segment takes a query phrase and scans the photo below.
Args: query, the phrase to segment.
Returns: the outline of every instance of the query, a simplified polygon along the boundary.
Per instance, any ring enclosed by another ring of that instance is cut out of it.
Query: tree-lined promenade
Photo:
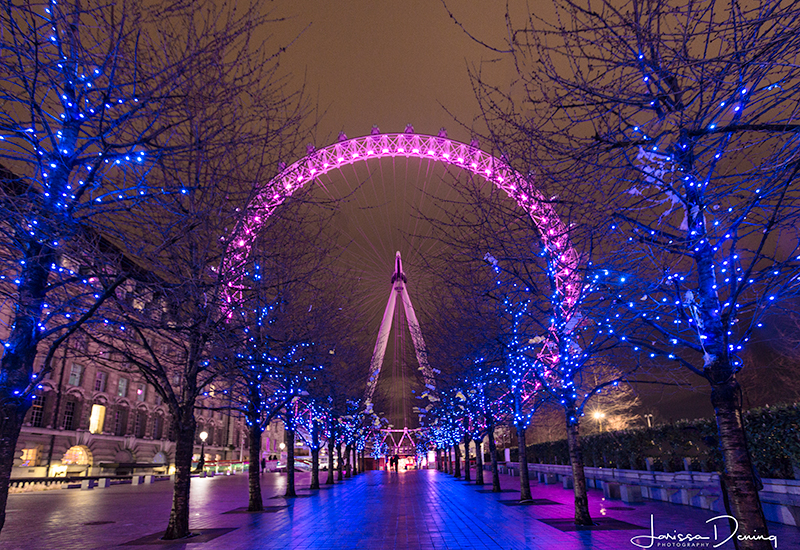
[[[592,514],[605,521],[600,528],[577,531],[563,528],[571,514],[571,493],[559,485],[536,485],[532,488],[539,504],[528,506],[509,506],[518,496],[518,479],[501,474],[503,493],[494,495],[475,485],[434,470],[397,472],[371,471],[318,491],[308,491],[311,473],[298,473],[299,499],[272,498],[284,494],[286,474],[263,473],[265,513],[243,513],[241,495],[247,491],[247,478],[243,475],[192,479],[191,505],[193,510],[190,527],[196,538],[216,536],[201,545],[205,547],[238,549],[333,548],[352,549],[365,548],[454,549],[477,548],[520,549],[638,548],[647,546],[652,515],[654,535],[677,532],[714,538],[714,528],[704,522],[718,513],[650,501],[623,511],[603,499],[602,491],[589,489],[589,507]],[[153,542],[164,529],[159,517],[170,510],[170,488],[165,481],[153,485],[121,486],[89,491],[74,490],[10,495],[11,509],[0,542],[8,550],[57,547],[66,550],[89,548],[130,548],[133,541]],[[793,527],[771,524],[780,549],[793,550],[799,548]],[[47,518],[42,528],[24,519],[35,510]],[[727,522],[717,523],[717,543],[728,537]],[[547,524],[547,520],[560,517],[562,523]],[[718,548],[729,550],[734,545],[729,541]],[[617,530],[607,528],[616,521]]]
[[[511,82],[487,82],[479,69],[471,73],[486,129],[482,146],[517,177],[512,190],[492,165],[459,181],[459,200],[427,197],[442,207],[442,216],[429,220],[448,253],[428,259],[430,273],[442,279],[428,319],[436,328],[422,354],[436,373],[437,381],[421,380],[417,413],[423,426],[415,455],[454,451],[456,476],[462,472],[461,442],[467,451],[488,436],[493,490],[500,491],[494,431],[512,425],[520,447],[520,501],[534,499],[525,465],[526,434],[546,410],[559,410],[574,481],[572,518],[577,527],[595,524],[585,483],[581,433],[584,416],[599,399],[622,400],[636,383],[673,384],[680,368],[702,380],[718,426],[710,443],[722,453],[721,480],[728,511],[751,538],[735,542],[738,549],[771,547],[742,420],[742,358],[773,307],[792,304],[800,277],[797,115],[797,3],[761,0],[746,6],[673,0],[604,2],[592,6],[577,0],[553,0],[557,18],[508,19],[508,42],[494,52],[513,61],[516,72]],[[61,347],[80,336],[87,359],[137,374],[153,387],[170,415],[175,438],[173,499],[164,538],[177,539],[190,535],[192,454],[203,396],[216,397],[214,409],[246,418],[250,458],[259,457],[263,429],[276,417],[284,423],[290,464],[298,437],[312,450],[312,488],[328,485],[364,468],[365,457],[392,454],[381,434],[390,423],[365,394],[370,361],[356,304],[363,290],[337,260],[344,245],[337,231],[337,204],[313,196],[313,171],[286,180],[286,159],[314,160],[312,99],[277,69],[286,45],[262,38],[282,22],[265,15],[257,3],[218,6],[212,2],[121,2],[98,5],[32,0],[2,6],[0,152],[2,165],[0,283],[5,323],[0,368],[0,530],[4,524],[11,471],[23,422]],[[249,512],[263,512],[261,477],[251,467],[247,494]],[[319,480],[319,450],[339,453],[338,470]],[[294,497],[297,487],[290,467],[284,495]]]

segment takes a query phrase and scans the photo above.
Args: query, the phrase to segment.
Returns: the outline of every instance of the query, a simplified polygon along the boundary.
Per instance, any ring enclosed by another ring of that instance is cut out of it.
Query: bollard
[[[616,482],[603,482],[603,489],[604,497],[607,499],[621,500],[620,484]]]

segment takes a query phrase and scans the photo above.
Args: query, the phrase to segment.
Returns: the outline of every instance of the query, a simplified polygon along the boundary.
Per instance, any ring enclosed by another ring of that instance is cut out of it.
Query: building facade
[[[91,360],[85,344],[79,341],[66,346],[53,363],[53,370],[40,384],[37,396],[28,412],[17,445],[17,455],[12,473],[13,478],[67,475],[112,475],[116,473],[131,473],[131,465],[136,464],[137,472],[171,473],[174,463],[175,437],[169,412],[156,391],[135,372],[115,369]],[[201,444],[200,433],[207,432],[204,448],[206,463],[216,460],[247,461],[248,453],[244,424],[238,414],[220,410],[218,399],[208,396],[198,402],[195,458],[199,458]],[[103,351],[93,350],[100,357]]]

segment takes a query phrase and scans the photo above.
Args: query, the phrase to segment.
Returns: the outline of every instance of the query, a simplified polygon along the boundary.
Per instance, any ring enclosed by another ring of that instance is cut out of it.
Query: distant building
[[[86,351],[67,346],[53,362],[54,369],[41,384],[39,394],[28,412],[18,442],[12,477],[37,477],[49,475],[92,475],[130,473],[132,464],[142,465],[136,472],[170,472],[174,465],[175,438],[170,414],[157,392],[136,373],[107,368],[87,359]],[[208,434],[205,445],[206,462],[217,460],[246,460],[249,453],[242,419],[235,413],[197,409],[196,452],[199,459],[202,431]],[[199,400],[201,406],[213,406],[214,397]],[[153,465],[149,470],[144,464]]]

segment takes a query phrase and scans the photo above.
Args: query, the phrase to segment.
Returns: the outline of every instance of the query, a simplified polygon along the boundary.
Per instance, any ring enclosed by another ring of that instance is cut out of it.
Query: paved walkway
[[[192,480],[190,527],[201,535],[183,542],[163,543],[156,538],[165,529],[171,502],[171,484],[167,481],[141,486],[126,485],[88,491],[74,489],[10,495],[6,525],[0,536],[0,548],[5,550],[139,548],[159,548],[199,550],[302,549],[481,549],[636,550],[632,537],[643,547],[649,544],[651,514],[656,534],[686,533],[712,537],[706,544],[690,548],[711,548],[727,536],[725,522],[718,522],[719,539],[714,541],[714,527],[704,522],[717,514],[699,509],[649,501],[640,505],[625,505],[619,501],[604,501],[600,491],[590,490],[590,510],[600,527],[576,532],[571,524],[573,493],[558,486],[533,484],[535,505],[516,506],[518,479],[501,475],[504,493],[495,494],[437,471],[392,472],[369,472],[313,493],[302,489],[309,485],[309,474],[297,473],[297,485],[303,497],[287,500],[277,496],[285,490],[285,474],[262,474],[264,501],[269,510],[262,514],[235,512],[247,503],[247,478],[243,475]],[[800,529],[771,524],[771,533],[777,536],[780,550],[800,549]],[[663,546],[656,540],[651,548],[673,548],[682,546]],[[734,548],[731,541],[716,548]]]

